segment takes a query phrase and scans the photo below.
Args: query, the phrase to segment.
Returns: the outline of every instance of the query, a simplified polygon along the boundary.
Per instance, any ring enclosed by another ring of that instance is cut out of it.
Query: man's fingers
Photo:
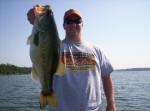
[[[33,7],[33,8],[35,16],[39,15],[37,11],[37,7],[40,7],[40,5],[38,4]]]
[[[34,12],[35,16],[41,15],[44,14],[45,10],[45,7],[43,7],[39,5],[34,7]]]
[[[39,13],[37,8],[39,7],[38,5],[38,7],[34,7],[34,12],[35,16],[37,16],[41,14]]]

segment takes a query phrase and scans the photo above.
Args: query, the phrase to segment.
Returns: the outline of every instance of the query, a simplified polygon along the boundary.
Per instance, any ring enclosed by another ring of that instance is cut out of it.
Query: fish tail
[[[45,97],[44,93],[43,95],[41,91],[40,98],[40,109],[41,109],[47,106],[48,105],[53,108],[56,108],[57,107],[57,103],[56,96],[54,92],[54,90],[51,95],[46,95]]]

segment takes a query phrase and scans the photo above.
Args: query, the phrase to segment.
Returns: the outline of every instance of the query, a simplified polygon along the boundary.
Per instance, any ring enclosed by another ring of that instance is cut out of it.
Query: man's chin
[[[79,34],[76,32],[72,32],[68,35],[73,36],[77,36]]]

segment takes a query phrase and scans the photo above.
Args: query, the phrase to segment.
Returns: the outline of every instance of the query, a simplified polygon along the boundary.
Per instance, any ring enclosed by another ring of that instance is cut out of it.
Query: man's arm
[[[108,75],[107,75],[103,77],[102,76],[103,87],[105,94],[107,102],[107,106],[106,111],[116,111],[115,103],[114,96],[114,90],[111,76],[110,75],[109,73]]]

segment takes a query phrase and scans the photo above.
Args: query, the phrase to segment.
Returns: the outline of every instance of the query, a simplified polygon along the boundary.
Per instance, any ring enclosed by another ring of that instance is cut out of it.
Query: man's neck
[[[67,36],[67,34],[65,38],[67,41],[74,42],[81,42],[82,41],[81,36],[82,35],[76,36]]]

